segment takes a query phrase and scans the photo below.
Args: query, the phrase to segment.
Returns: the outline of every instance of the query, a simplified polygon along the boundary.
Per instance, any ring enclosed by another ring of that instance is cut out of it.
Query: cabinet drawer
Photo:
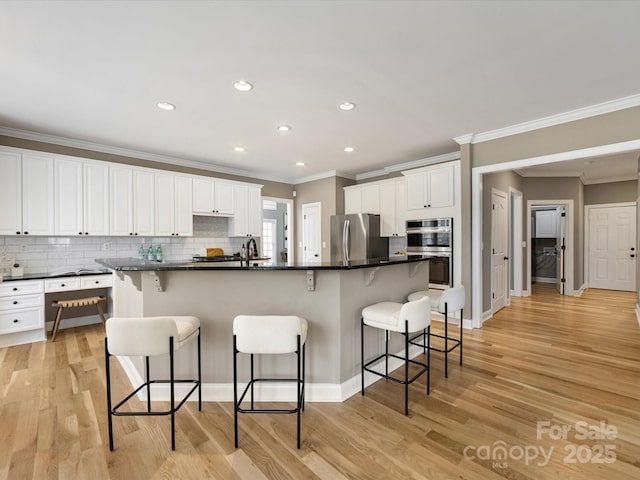
[[[42,307],[36,308],[17,310],[14,312],[0,312],[0,334],[5,334],[19,331],[36,329],[44,327],[44,311]]]
[[[0,297],[0,311],[4,311],[12,309],[18,309],[34,307],[42,307],[44,304],[44,299],[42,294],[37,294],[33,295],[23,295],[11,297]]]
[[[43,281],[12,281],[10,282],[5,282],[0,284],[0,297],[31,294],[42,293],[43,291]]]
[[[49,279],[44,281],[45,292],[55,292],[72,290],[76,290],[81,288],[81,282],[79,277],[67,277],[63,278]]]
[[[112,277],[110,273],[106,275],[93,275],[89,276],[81,277],[81,289],[97,288],[112,287]]]

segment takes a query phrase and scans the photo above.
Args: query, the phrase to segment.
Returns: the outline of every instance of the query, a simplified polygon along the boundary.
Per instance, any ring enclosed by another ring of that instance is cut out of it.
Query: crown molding
[[[353,176],[339,171],[333,170],[323,172],[295,179],[293,184],[298,185],[300,184],[332,177],[340,177],[347,178],[353,180],[357,179]]]
[[[581,174],[580,179],[584,185],[589,185],[609,183],[619,182],[626,181],[634,181],[639,179],[636,175],[627,175],[607,178],[595,179],[586,179]]]
[[[455,151],[439,155],[393,165],[383,167],[383,169],[362,173],[355,176],[356,181],[362,180],[379,176],[387,175],[391,173],[418,168],[434,164],[457,160],[461,159],[461,155],[459,151]]]
[[[473,143],[474,135],[473,133],[468,133],[470,134],[467,134],[455,137],[452,139],[455,141],[460,145],[468,144]]]
[[[136,159],[152,161],[160,163],[193,168],[243,177],[250,179],[257,179],[292,184],[294,178],[286,178],[269,175],[197,161],[125,148],[106,145],[98,143],[59,136],[0,126],[0,135],[69,147],[122,156]]]
[[[566,123],[633,107],[640,106],[640,94],[634,95],[562,113],[518,124],[473,135],[469,141],[474,144],[497,139],[509,136]],[[460,137],[455,137],[453,140],[464,139],[469,135],[464,135]]]

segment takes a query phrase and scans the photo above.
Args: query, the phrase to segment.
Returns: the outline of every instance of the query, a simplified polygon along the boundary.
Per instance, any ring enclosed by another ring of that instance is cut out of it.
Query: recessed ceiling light
[[[344,150],[345,152],[349,152],[349,153],[354,151],[355,150],[354,147],[345,147]]]
[[[345,111],[349,111],[354,109],[356,105],[354,103],[350,102],[344,102],[339,105],[339,109]]]
[[[235,146],[234,151],[239,152],[245,152],[245,148],[243,147],[236,147]]]
[[[296,162],[296,166],[303,166],[305,165],[304,162]]]
[[[172,104],[167,102],[160,102],[158,103],[157,104],[158,108],[169,111],[174,110],[175,110],[176,106]]]
[[[277,130],[281,132],[287,132],[291,130],[291,126],[287,125],[281,125],[277,127]]]
[[[247,81],[241,80],[236,82],[233,85],[236,90],[244,92],[250,91],[253,87],[253,85]]]

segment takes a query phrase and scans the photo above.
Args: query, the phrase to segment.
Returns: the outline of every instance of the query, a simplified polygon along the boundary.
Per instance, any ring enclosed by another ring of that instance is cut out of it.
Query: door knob
[[[631,254],[630,257],[633,258],[635,257],[635,254]]]
[[[631,251],[635,251],[635,248],[633,247],[630,248]]]
[[[507,260],[509,260],[509,258],[510,257],[506,256],[504,258],[505,262]]]

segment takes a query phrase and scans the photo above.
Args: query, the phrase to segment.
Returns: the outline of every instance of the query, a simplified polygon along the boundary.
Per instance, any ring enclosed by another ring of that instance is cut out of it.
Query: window
[[[263,256],[270,258],[275,261],[278,259],[274,257],[276,247],[275,246],[275,231],[276,221],[272,219],[263,219],[262,238],[262,248]]]

